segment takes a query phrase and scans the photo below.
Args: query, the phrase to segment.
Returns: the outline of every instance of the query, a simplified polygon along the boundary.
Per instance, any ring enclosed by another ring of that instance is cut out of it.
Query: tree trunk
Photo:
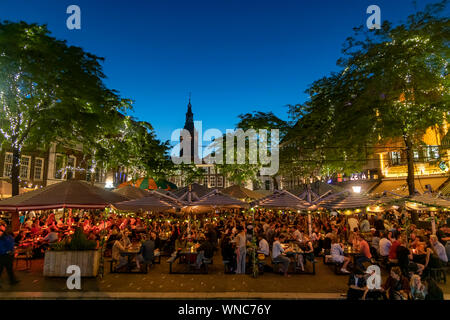
[[[11,174],[12,192],[12,196],[15,196],[19,194],[19,184],[20,164],[20,150],[14,146],[12,154],[13,153],[12,165]]]
[[[412,148],[413,146],[411,138],[407,135],[404,135],[404,139],[406,147],[407,162],[408,172],[407,181],[409,193],[410,196],[413,196],[415,193],[414,169],[414,161],[413,150]]]
[[[278,182],[276,178],[276,176],[272,176],[273,183],[274,187],[274,190],[278,190],[279,189]]]
[[[12,192],[12,196],[14,196],[19,195],[20,185],[19,186],[20,180],[19,182],[20,168],[20,152],[19,148],[15,147],[13,147],[13,156],[12,163],[11,176]],[[13,232],[19,230],[20,224],[19,218],[19,214],[17,211],[12,213],[11,220],[11,225]]]

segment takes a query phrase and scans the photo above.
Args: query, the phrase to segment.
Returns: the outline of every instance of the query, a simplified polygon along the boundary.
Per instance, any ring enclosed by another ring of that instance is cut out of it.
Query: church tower
[[[194,126],[194,115],[192,111],[191,98],[192,97],[189,97],[189,101],[187,107],[186,118],[184,128],[186,130],[190,133],[191,139],[191,162],[194,163],[194,162],[197,157],[195,157],[195,152],[197,151],[195,147],[198,140],[197,133]],[[183,149],[181,149],[180,152],[180,157],[184,156],[183,155]],[[182,141],[182,137],[180,137],[180,142]]]

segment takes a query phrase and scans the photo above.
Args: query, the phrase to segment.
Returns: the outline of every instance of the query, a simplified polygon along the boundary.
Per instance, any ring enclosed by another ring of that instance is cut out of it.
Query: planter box
[[[85,251],[46,251],[45,255],[43,271],[43,275],[49,277],[67,277],[70,275],[66,273],[68,266],[75,265],[80,267],[82,277],[96,277],[98,272],[100,257],[100,250],[87,250]]]

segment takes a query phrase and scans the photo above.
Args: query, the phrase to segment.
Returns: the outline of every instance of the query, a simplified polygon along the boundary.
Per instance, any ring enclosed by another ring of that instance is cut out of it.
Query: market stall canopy
[[[212,209],[229,208],[235,209],[238,208],[248,208],[249,204],[229,196],[218,190],[214,188],[214,190],[195,201],[191,203],[183,209],[189,212],[200,212],[207,211]]]
[[[152,192],[148,196],[141,198],[122,202],[114,204],[113,207],[119,210],[136,212],[139,211],[165,211],[175,209],[179,209],[183,204],[182,202],[174,198],[164,195],[160,193]]]
[[[127,198],[131,200],[138,199],[149,196],[149,192],[139,188],[130,185],[112,191]]]
[[[254,200],[259,199],[263,197],[263,195],[255,191],[246,188],[239,185],[234,185],[229,187],[222,190],[222,192],[228,195],[237,199],[249,199]]]
[[[337,193],[345,190],[341,187],[324,182],[320,181],[319,181],[314,182],[309,184],[305,184],[299,187],[289,190],[291,193],[298,196],[303,194],[309,190],[307,189],[311,190],[311,192],[319,197],[327,193]]]
[[[176,185],[166,180],[162,179],[160,179],[156,180],[150,177],[145,177],[147,178],[140,178],[135,181],[130,180],[132,181],[125,182],[119,185],[118,187],[119,189],[128,186],[132,186],[145,190],[155,190],[159,188],[162,189],[169,190],[173,190],[178,189]]]
[[[375,202],[365,195],[353,194],[349,192],[345,191],[344,192],[336,193],[326,197],[315,203],[316,206],[319,207],[336,210],[341,209],[353,209],[364,208]]]
[[[70,180],[55,184],[4,200],[0,201],[0,210],[9,211],[49,210],[50,209],[69,208],[92,209],[102,209],[114,203],[129,200],[125,197],[118,194],[92,185],[86,182],[74,180]]]
[[[189,190],[197,195],[199,198],[211,192],[211,189],[197,183],[193,183],[189,185],[175,191],[173,191],[173,195],[174,194],[179,198],[185,198]]]
[[[385,191],[390,191],[402,195],[406,196],[409,194],[408,189],[406,178],[402,178],[400,179],[388,179],[384,180],[369,193],[372,195],[381,194]],[[416,192],[423,194],[428,191],[425,186],[430,185],[433,192],[437,190],[447,181],[448,177],[441,176],[439,177],[425,177],[427,178],[419,177],[414,178]]]
[[[291,193],[286,190],[276,190],[270,195],[253,202],[253,205],[260,207],[275,209],[281,209],[302,210],[307,210],[310,205],[305,201],[295,195]]]
[[[450,201],[448,200],[433,196],[429,195],[418,195],[409,199],[410,201],[418,203],[423,205],[435,207],[446,208],[450,208]]]

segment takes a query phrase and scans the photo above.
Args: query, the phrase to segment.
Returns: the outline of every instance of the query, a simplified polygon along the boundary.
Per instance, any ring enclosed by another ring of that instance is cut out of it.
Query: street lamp
[[[352,186],[353,192],[358,194],[361,193],[361,186]]]

